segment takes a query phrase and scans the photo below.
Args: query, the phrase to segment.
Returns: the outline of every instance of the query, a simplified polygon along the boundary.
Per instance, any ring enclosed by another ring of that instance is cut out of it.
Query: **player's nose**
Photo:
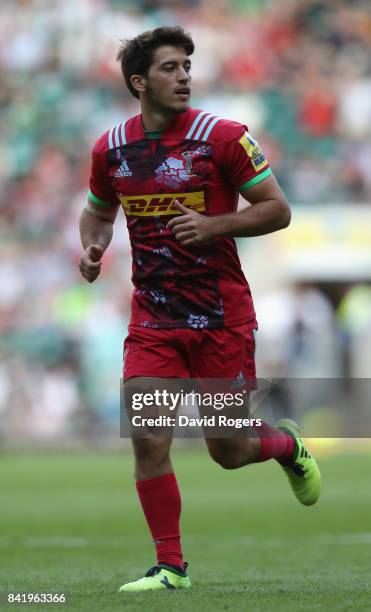
[[[188,72],[182,67],[180,67],[178,72],[177,79],[180,82],[184,82],[188,83],[189,79],[190,81],[190,76]]]

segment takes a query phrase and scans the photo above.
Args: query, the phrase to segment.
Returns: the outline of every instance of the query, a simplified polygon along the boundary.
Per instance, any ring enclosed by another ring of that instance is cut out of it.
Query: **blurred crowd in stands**
[[[78,217],[86,197],[92,143],[102,132],[138,111],[138,104],[125,89],[115,57],[120,40],[158,26],[179,24],[192,33],[197,48],[193,60],[193,105],[232,119],[246,123],[259,140],[293,206],[364,203],[371,203],[371,12],[368,0],[281,0],[78,0],[2,0],[0,10],[0,339],[0,410],[9,435],[51,437],[70,428],[73,435],[99,431],[100,423],[117,421],[117,384],[121,371],[121,346],[129,314],[130,296],[130,246],[124,229],[118,228],[112,245],[105,258],[101,280],[90,287],[79,278],[78,263],[81,252],[78,233]],[[334,307],[322,294],[315,305],[331,318],[336,339],[343,336]],[[344,373],[341,355],[336,372]],[[124,228],[123,215],[116,223]]]

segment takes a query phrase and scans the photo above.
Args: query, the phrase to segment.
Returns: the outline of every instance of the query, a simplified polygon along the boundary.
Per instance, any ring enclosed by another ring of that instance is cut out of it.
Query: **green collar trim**
[[[160,139],[163,133],[163,130],[157,131],[148,131],[144,130],[145,134],[148,139]]]

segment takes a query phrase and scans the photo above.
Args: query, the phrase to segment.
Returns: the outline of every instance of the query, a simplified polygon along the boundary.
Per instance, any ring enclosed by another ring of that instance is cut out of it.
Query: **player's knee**
[[[242,466],[241,462],[236,457],[228,455],[223,455],[225,456],[216,457],[218,458],[213,457],[214,461],[223,468],[227,470],[231,470],[236,469]]]
[[[155,439],[146,439],[136,440],[133,442],[136,461],[137,465],[143,466],[150,466],[153,468],[158,468],[169,459],[169,454],[170,444],[168,440],[159,439],[153,438]]]
[[[209,453],[212,459],[219,465],[223,468],[229,470],[236,469],[241,467],[241,461],[236,451],[231,450],[221,447],[216,447],[218,448],[209,449]]]
[[[229,440],[227,444],[217,444],[209,446],[209,453],[212,459],[223,468],[229,470],[237,469],[254,462],[254,451],[253,446],[248,438],[244,440],[238,441],[234,440],[232,444]]]

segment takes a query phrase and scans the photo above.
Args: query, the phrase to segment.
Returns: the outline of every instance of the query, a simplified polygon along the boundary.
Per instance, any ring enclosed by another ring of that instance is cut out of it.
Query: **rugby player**
[[[94,144],[88,201],[80,217],[80,233],[84,251],[80,263],[81,274],[90,283],[100,274],[102,258],[112,238],[113,226],[120,205],[125,211],[132,249],[134,290],[128,336],[125,341],[124,380],[145,381],[147,377],[157,380],[159,387],[172,378],[215,378],[247,381],[255,380],[254,335],[257,325],[250,289],[241,269],[234,238],[264,235],[287,227],[290,221],[290,208],[259,145],[246,126],[190,107],[192,38],[179,27],[161,27],[123,42],[118,54],[125,82],[131,94],[140,101],[141,112],[106,131]],[[133,439],[136,486],[145,517],[156,548],[157,564],[142,577],[121,587],[122,592],[156,589],[189,588],[190,581],[182,554],[179,523],[181,508],[181,497],[169,455],[171,438],[153,436]],[[226,469],[240,468],[249,464],[274,459],[281,464],[299,501],[307,506],[316,503],[320,490],[320,475],[318,466],[305,447],[294,422],[285,420],[273,428],[264,422],[254,436],[205,439],[211,458]],[[250,205],[237,212],[239,193]]]

